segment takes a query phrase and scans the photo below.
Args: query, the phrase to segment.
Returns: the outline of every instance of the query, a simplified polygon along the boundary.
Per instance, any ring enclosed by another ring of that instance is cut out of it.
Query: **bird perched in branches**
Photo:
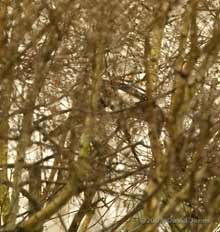
[[[100,105],[105,108],[108,107],[112,109],[113,110],[118,109],[118,106],[115,106],[115,104],[123,107],[118,111],[126,113],[126,117],[131,118],[135,118],[142,121],[148,121],[149,113],[148,108],[146,102],[146,95],[133,86],[123,82],[111,82],[107,80],[103,82],[103,89],[105,90],[105,98],[100,97]],[[153,106],[154,113],[156,117],[156,124],[158,136],[160,136],[164,123],[165,119],[164,114],[161,108],[154,101],[153,103],[152,102]],[[118,95],[116,90],[120,90],[134,98],[140,100],[133,105],[129,106],[129,103],[127,102],[122,98]],[[112,88],[111,90],[111,86],[113,86]],[[121,104],[118,103],[120,102]]]

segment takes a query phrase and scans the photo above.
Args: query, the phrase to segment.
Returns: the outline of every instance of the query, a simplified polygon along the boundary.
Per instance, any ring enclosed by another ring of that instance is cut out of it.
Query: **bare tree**
[[[202,0],[158,0],[149,1],[135,0],[109,1],[105,0],[19,1],[2,0],[0,4],[0,191],[0,231],[37,232],[55,230],[54,224],[58,221],[61,231],[74,232],[96,231],[115,232],[127,231],[131,232],[180,231],[214,231],[219,223],[219,204],[220,162],[219,158],[220,68],[219,64],[220,36],[220,1]]]

